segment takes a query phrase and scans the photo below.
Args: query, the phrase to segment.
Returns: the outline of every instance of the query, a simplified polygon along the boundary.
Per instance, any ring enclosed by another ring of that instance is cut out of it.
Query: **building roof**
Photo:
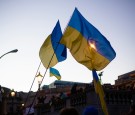
[[[118,79],[125,79],[131,77],[135,77],[135,70],[121,75],[119,77],[118,75]]]
[[[48,85],[44,85],[43,88],[46,88],[58,86],[63,86],[61,85],[65,86],[69,86],[70,84],[70,86],[76,83],[77,84],[88,84],[88,83],[74,82],[70,81],[56,80],[55,81]]]

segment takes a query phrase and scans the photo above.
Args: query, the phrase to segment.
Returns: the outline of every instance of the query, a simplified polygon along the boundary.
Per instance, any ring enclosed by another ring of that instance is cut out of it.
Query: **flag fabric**
[[[58,70],[54,68],[51,67],[50,70],[50,77],[53,76],[55,76],[59,81],[61,78],[61,76]]]
[[[116,54],[112,47],[111,46],[110,42],[91,24],[85,19],[77,9],[76,7],[71,18],[66,29],[62,38],[60,42],[66,46],[70,51],[73,56],[76,60],[77,61],[87,67],[88,69],[93,70],[101,70],[104,68],[115,58]],[[95,45],[95,48],[91,48],[90,45],[91,44]]]
[[[102,109],[105,115],[109,115],[106,103],[104,98],[105,98],[104,92],[102,86],[100,82],[96,71],[94,70],[92,70],[93,77],[94,83],[95,91],[99,96],[100,101]]]
[[[60,40],[62,36],[62,33],[59,21],[58,21],[52,32],[47,38],[44,42],[40,49],[39,54],[39,58],[40,56],[41,61],[45,68],[49,68],[54,66],[55,65],[59,62],[64,61],[67,57],[67,51],[65,45],[61,44],[60,45]]]

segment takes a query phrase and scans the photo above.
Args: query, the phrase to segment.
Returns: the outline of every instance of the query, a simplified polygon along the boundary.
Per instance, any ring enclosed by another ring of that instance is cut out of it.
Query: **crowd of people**
[[[81,114],[76,108],[71,106],[72,107],[67,107],[63,108],[59,111],[59,115],[99,115],[99,112],[97,108],[93,106],[86,106],[83,110]],[[30,105],[31,106],[28,106],[25,110],[24,115],[35,115],[34,112],[34,107]],[[123,115],[135,115],[135,105],[132,105],[130,108],[129,112],[122,114]]]
[[[63,108],[59,111],[59,115],[81,115],[78,110],[74,107],[65,107],[67,108]],[[89,107],[84,108],[82,115],[98,115],[98,111],[95,107],[91,106],[87,106]],[[34,109],[31,105],[29,106],[25,109],[25,111],[24,115],[34,115]]]
[[[59,115],[99,115],[99,111],[100,112],[96,107],[89,105],[91,106],[86,106],[86,104],[84,109],[83,107],[83,111],[80,112],[79,110],[74,107],[76,106],[72,106],[72,105],[71,103],[70,107],[63,106],[62,108],[58,108],[59,111]],[[66,106],[65,102],[66,104],[66,100],[69,96],[69,95],[65,94],[67,93],[61,92],[60,91],[59,95],[55,96],[56,95],[52,95],[51,100],[50,98],[49,104],[50,108],[52,106],[56,107],[54,106],[58,107],[59,105],[57,104],[65,104]],[[72,95],[76,98],[77,98],[76,93],[77,95],[83,93],[81,92],[86,92],[84,91],[88,88],[84,89],[80,87],[81,88],[77,88],[77,84],[74,84],[71,89],[70,94],[70,100],[71,100]],[[36,113],[34,109],[35,109],[33,105],[28,105],[30,106],[24,107],[24,110],[23,115],[36,115],[34,114]],[[130,108],[129,112],[123,114],[123,113],[120,115],[135,115],[135,105],[133,104]],[[42,97],[44,96],[39,97],[41,96],[37,97],[38,101],[38,103],[43,104],[45,104],[45,99],[46,101],[47,96]],[[2,99],[2,95],[3,91],[0,85],[0,104],[1,106]],[[22,115],[23,114],[16,114],[18,115]]]

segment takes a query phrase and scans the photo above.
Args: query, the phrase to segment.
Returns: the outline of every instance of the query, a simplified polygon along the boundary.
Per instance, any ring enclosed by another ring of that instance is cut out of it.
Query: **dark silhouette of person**
[[[2,95],[3,91],[2,93],[2,88],[0,84],[0,113],[2,113]]]
[[[42,97],[38,97],[38,103],[40,103],[44,104],[44,102],[46,98],[46,95],[45,97],[41,96]]]
[[[78,93],[77,92],[77,84],[76,83],[72,86],[71,91],[71,95],[74,94]]]
[[[76,108],[72,107],[67,107],[69,108],[64,108],[60,110],[60,114],[58,115],[79,115],[78,110],[77,112]]]
[[[60,92],[59,98],[62,99],[66,99],[67,97],[67,96],[64,92]]]

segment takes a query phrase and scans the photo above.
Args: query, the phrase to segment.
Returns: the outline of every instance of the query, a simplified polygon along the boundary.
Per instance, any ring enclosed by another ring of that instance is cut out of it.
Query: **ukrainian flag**
[[[96,28],[85,19],[77,9],[76,7],[75,9],[67,27],[61,40],[61,43],[64,44],[69,48],[71,53],[76,60],[77,61],[87,67],[88,69],[93,70],[101,70],[104,68],[115,58],[116,54],[112,47],[111,47],[110,43]]]
[[[59,81],[61,78],[61,76],[58,70],[54,68],[50,68],[50,77],[53,76],[55,76]]]
[[[40,56],[41,61],[45,67],[45,68],[49,68],[54,66],[55,65],[59,62],[64,61],[67,57],[67,51],[65,45],[61,44],[60,45],[60,40],[62,36],[62,33],[59,21],[58,21],[55,27],[52,32],[47,38],[44,42],[40,49],[39,54],[39,58]]]

